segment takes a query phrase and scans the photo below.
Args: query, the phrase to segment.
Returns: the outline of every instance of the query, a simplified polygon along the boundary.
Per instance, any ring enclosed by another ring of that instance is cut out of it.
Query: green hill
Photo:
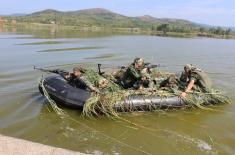
[[[222,38],[230,38],[235,36],[230,28],[214,27],[209,27],[202,24],[199,24],[186,20],[170,18],[157,18],[147,15],[136,17],[130,17],[113,12],[105,9],[97,8],[89,9],[74,11],[69,11],[65,12],[49,9],[41,11],[26,15],[18,16],[11,16],[5,17],[9,23],[7,24],[11,25],[14,23],[22,24],[22,22],[24,26],[32,24],[44,24],[64,26],[71,26],[79,29],[96,28],[106,30],[106,28],[118,31],[136,32],[143,33],[147,33],[153,35],[159,35],[182,36],[182,37],[189,36],[215,37]],[[12,19],[17,20],[13,22],[12,23]]]
[[[23,16],[18,17],[14,17],[17,21],[18,22],[37,23],[41,23],[48,24],[54,23],[62,25],[77,26],[99,26],[103,27],[132,28],[151,28],[152,26],[156,26],[162,24],[168,24],[175,27],[182,27],[190,29],[191,28],[197,28],[200,26],[192,22],[186,20],[162,18],[155,18],[150,16],[130,17],[119,14],[105,9],[95,8],[94,9],[90,9],[74,11],[63,12],[55,10],[49,9],[37,12]]]

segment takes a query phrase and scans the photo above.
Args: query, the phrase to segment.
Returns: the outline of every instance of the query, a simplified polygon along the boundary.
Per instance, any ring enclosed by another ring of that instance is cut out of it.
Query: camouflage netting
[[[97,115],[104,114],[108,116],[118,116],[118,112],[113,108],[114,104],[118,103],[120,104],[124,103],[120,101],[122,101],[126,98],[133,95],[150,96],[169,97],[173,95],[178,96],[180,93],[180,91],[176,93],[172,93],[167,91],[161,90],[159,90],[155,92],[153,92],[149,90],[140,91],[130,90],[122,90],[114,92],[109,92],[105,94],[93,94],[91,98],[86,102],[83,108],[83,115],[88,116],[92,116]],[[190,108],[191,107],[197,107],[202,109],[206,109],[205,106],[208,105],[226,103],[230,103],[230,100],[222,95],[222,94],[215,91],[215,93],[195,93],[189,94],[185,100],[184,101],[186,105],[186,107]],[[145,109],[145,110],[154,111],[158,109],[153,109],[154,106],[149,105],[149,109]],[[130,113],[135,108],[133,107],[134,108],[129,108]],[[121,108],[123,106],[123,110],[125,105],[120,105]]]
[[[175,96],[180,96],[181,91],[174,89],[169,89],[161,90],[158,88],[160,84],[156,84],[156,88],[152,89],[145,89],[140,91],[136,90],[127,90],[123,89],[119,86],[113,82],[113,76],[109,74],[105,76],[109,81],[108,87],[100,93],[93,93],[91,97],[85,104],[83,108],[83,112],[82,112],[84,116],[89,116],[89,117],[102,114],[109,116],[118,116],[118,112],[113,108],[115,104],[120,103],[118,104],[123,104],[121,101],[130,96],[137,96],[135,95],[148,96],[164,97]],[[230,103],[230,99],[229,99],[216,90],[211,90],[207,93],[197,92],[190,93],[184,101],[187,107],[198,107],[204,109],[206,109],[205,105],[211,104]],[[99,74],[92,70],[87,70],[87,71],[85,76],[95,85],[97,85],[98,81],[102,78]],[[157,81],[163,81],[170,74],[156,71],[153,71],[151,76],[159,80]],[[153,111],[158,109],[153,109],[154,106],[150,106],[147,110]],[[132,108],[129,108],[129,111],[132,111]],[[119,106],[124,108],[124,105]]]

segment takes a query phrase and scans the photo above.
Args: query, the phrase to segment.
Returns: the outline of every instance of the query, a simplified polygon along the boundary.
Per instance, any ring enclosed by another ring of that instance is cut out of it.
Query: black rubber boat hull
[[[82,109],[86,101],[90,98],[91,94],[89,91],[84,90],[72,87],[72,86],[67,83],[67,81],[60,76],[51,76],[44,79],[44,83],[43,84],[51,99],[52,99],[57,103],[63,106],[76,109]],[[142,111],[158,109],[179,108],[184,107],[185,105],[183,101],[184,100],[182,100],[176,96],[169,97],[149,96],[148,97],[144,96],[130,96],[120,103],[116,103],[113,108],[117,111]],[[43,92],[41,87],[39,84],[39,89],[42,94],[43,94]]]
[[[57,103],[61,105],[66,107],[78,109],[82,109],[87,99],[88,100],[90,97],[91,93],[88,91],[81,89],[75,88],[68,84],[67,81],[60,76],[51,76],[44,79],[44,83],[43,84],[45,88],[51,99],[52,99]],[[42,90],[41,85],[39,85],[39,89],[42,95],[44,95],[43,91]]]

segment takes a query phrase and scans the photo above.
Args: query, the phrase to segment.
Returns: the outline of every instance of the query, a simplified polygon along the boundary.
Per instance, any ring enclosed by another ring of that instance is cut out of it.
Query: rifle
[[[149,69],[161,67],[166,67],[166,66],[158,64],[156,66],[154,63],[154,65],[150,63],[145,63],[144,66],[144,68],[148,68]],[[129,66],[125,66],[123,65],[124,66],[120,66],[116,67],[119,69],[127,69],[128,67]]]
[[[101,64],[98,64],[98,71],[99,75],[103,76],[102,75],[106,72],[101,72]]]
[[[145,63],[144,66],[146,68],[150,68],[148,69],[155,68],[161,67],[161,65],[160,64],[154,65],[150,63]]]
[[[64,70],[57,69],[53,70],[46,69],[35,67],[37,66],[34,66],[34,70],[39,70],[43,72],[50,73],[58,74],[62,76],[63,77],[65,76],[63,75],[67,75],[70,73],[68,71]]]
[[[151,70],[151,69],[161,67],[161,65],[160,64],[154,65],[150,63],[145,63],[144,66],[144,68],[147,68],[147,70],[150,74]]]

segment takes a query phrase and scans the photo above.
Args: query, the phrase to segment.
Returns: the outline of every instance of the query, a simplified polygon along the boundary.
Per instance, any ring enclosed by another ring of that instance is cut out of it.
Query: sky
[[[216,26],[231,26],[235,27],[235,0],[36,0],[1,0],[0,11],[0,15],[7,15],[17,13],[30,13],[46,9],[54,9],[62,11],[72,11],[91,8],[103,8],[128,16],[135,16],[150,15],[159,18],[174,18],[185,19],[199,23],[211,25]]]

